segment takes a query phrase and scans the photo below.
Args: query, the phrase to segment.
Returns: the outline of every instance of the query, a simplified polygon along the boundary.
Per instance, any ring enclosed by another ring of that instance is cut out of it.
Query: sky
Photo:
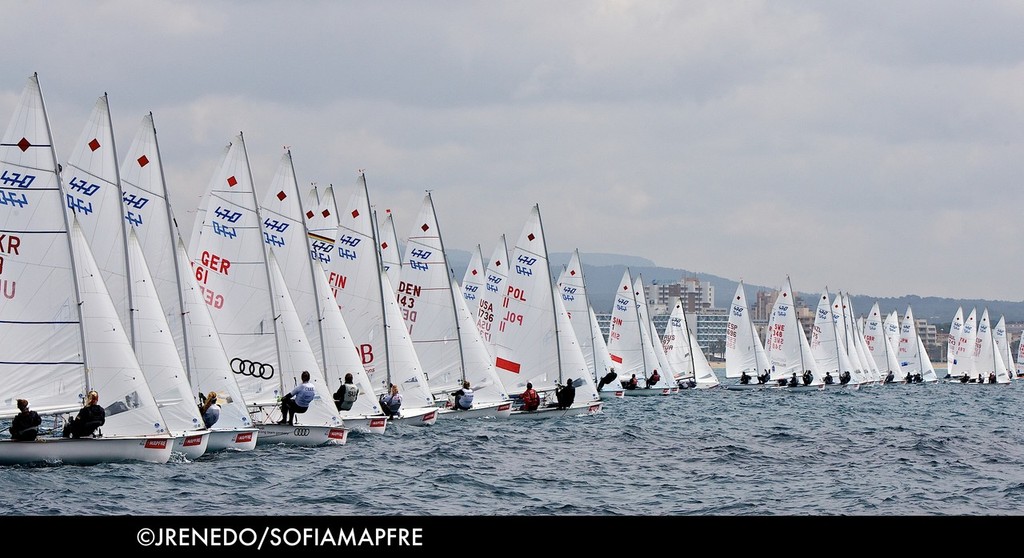
[[[144,115],[153,112],[175,213],[184,236],[190,235],[199,201],[228,142],[242,131],[258,190],[268,188],[285,145],[291,149],[300,185],[333,185],[342,205],[364,171],[373,205],[392,211],[400,238],[408,236],[427,190],[431,190],[445,246],[468,250],[479,244],[486,259],[503,233],[513,245],[534,204],[539,204],[549,252],[622,253],[649,258],[658,265],[778,287],[789,275],[796,290],[886,297],[908,295],[1024,301],[1024,280],[1016,246],[1022,235],[1024,136],[1024,3],[1007,1],[574,1],[132,1],[0,1],[6,47],[0,50],[0,122],[5,126],[29,76],[38,73],[60,159],[67,160],[97,98],[108,94],[119,151],[126,151]]]

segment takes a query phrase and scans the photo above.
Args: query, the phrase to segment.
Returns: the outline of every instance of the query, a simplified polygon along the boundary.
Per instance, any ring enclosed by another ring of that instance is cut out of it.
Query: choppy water
[[[594,416],[539,421],[439,419],[434,427],[390,428],[385,435],[352,434],[346,446],[317,448],[260,446],[253,452],[211,454],[192,462],[74,466],[0,467],[0,514],[221,515],[438,515],[715,515],[1022,515],[1024,504],[1024,435],[1020,426],[1024,397],[1024,380],[1007,386],[895,385],[820,392],[689,390],[672,397],[632,397],[607,402],[605,412]]]

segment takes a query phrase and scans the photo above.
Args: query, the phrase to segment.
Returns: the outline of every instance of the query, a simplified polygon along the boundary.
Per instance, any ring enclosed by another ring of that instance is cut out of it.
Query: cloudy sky
[[[399,236],[407,236],[427,189],[432,191],[446,245],[467,250],[480,243],[486,258],[501,233],[515,241],[533,203],[539,203],[550,250],[640,255],[659,264],[766,285],[780,285],[788,273],[798,291],[838,290],[874,296],[917,295],[1018,301],[1024,299],[1019,249],[1024,158],[1024,3],[1007,1],[514,1],[299,1],[133,2],[0,0],[6,47],[0,50],[0,121],[4,126],[29,75],[38,71],[60,157],[66,160],[98,96],[108,93],[119,149],[126,150],[144,114],[154,112],[175,212],[188,235],[198,202],[226,143],[243,131],[258,188],[268,188],[284,146],[291,147],[300,183],[333,184],[344,201],[364,168],[373,204],[393,211]]]

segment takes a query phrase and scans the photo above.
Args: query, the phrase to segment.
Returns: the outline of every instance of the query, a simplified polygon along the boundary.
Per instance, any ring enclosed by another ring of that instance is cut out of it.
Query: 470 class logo
[[[230,366],[233,373],[245,376],[250,376],[266,380],[272,378],[274,374],[274,369],[273,365],[243,359],[235,357],[230,362]]]

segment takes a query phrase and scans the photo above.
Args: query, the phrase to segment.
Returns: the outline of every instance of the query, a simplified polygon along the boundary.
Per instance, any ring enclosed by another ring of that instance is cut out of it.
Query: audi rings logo
[[[293,432],[294,435],[299,436],[309,436],[310,434],[310,429],[308,428],[295,428]]]
[[[272,378],[274,374],[274,368],[271,364],[267,364],[238,358],[233,358],[230,362],[231,369],[234,373],[246,376],[250,376],[266,380]]]

